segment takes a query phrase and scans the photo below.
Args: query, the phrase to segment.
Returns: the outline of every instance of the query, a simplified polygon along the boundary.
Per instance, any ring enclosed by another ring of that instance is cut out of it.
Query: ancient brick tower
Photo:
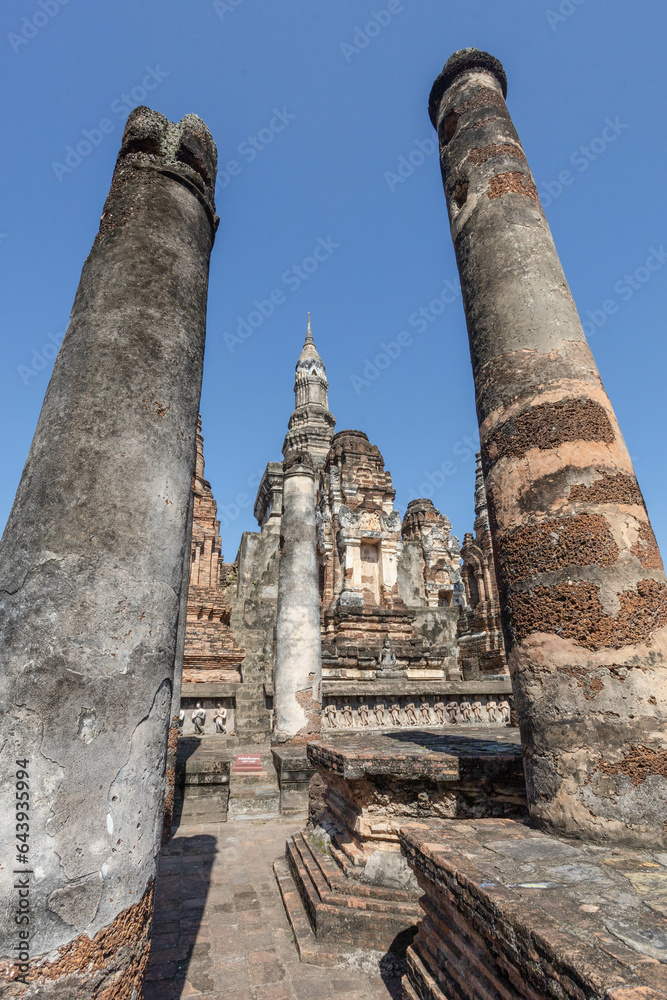
[[[199,416],[197,428],[197,461],[193,484],[193,524],[187,608],[187,628],[183,675],[183,682],[232,682],[241,680],[240,666],[245,654],[236,643],[230,626],[231,608],[225,593],[221,576],[223,566],[217,509],[210,484],[204,477],[203,441]]]
[[[452,55],[432,88],[428,112],[440,138],[442,174],[468,326],[485,479],[506,637],[524,748],[529,802],[533,817],[545,826],[573,836],[667,845],[667,664],[667,588],[662,563],[627,449],[586,341],[523,150],[505,104],[507,81],[501,64],[487,53],[468,48]]]
[[[465,590],[466,606],[462,609],[458,626],[459,660],[464,678],[473,679],[481,674],[496,674],[506,671],[506,656],[502,628],[491,531],[489,521],[487,500],[480,453],[476,455],[475,512],[474,533],[466,533],[461,550],[463,564],[461,575]]]
[[[319,672],[320,631],[325,729],[360,725],[394,727],[415,723],[410,707],[421,702],[420,722],[438,726],[445,703],[452,722],[502,722],[511,693],[498,624],[497,595],[488,601],[482,580],[494,564],[481,473],[477,476],[475,541],[465,548],[469,558],[461,568],[461,548],[448,520],[427,498],[410,502],[403,521],[394,506],[395,490],[379,449],[359,429],[333,433],[334,419],[328,408],[326,371],[308,324],[306,339],[296,365],[295,404],[285,441],[286,463],[269,462],[260,483],[254,509],[260,532],[244,532],[234,564],[223,564],[215,500],[205,476],[201,430],[197,434],[197,469],[193,481],[194,516],[183,693],[183,735],[193,735],[192,713],[198,701],[207,712],[203,734],[214,735],[214,711],[217,703],[228,709],[226,741],[262,744],[269,740],[271,696],[278,690],[278,702],[290,690],[284,713],[295,712],[299,730],[308,724],[303,711],[308,674]],[[288,551],[283,567],[283,597],[294,611],[289,630],[300,617],[307,619],[311,660],[298,679],[293,667],[304,655],[303,633],[295,632],[295,650],[283,642],[281,653],[292,685],[274,684],[275,641],[281,553]],[[474,609],[467,608],[463,573],[481,581],[467,589],[483,598]],[[465,650],[465,678],[460,677],[457,624],[464,625],[460,649]],[[374,711],[365,724],[359,710],[370,699]]]

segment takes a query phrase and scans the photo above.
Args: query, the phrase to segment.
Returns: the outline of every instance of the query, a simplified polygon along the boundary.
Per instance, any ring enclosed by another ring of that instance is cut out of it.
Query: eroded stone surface
[[[488,506],[480,453],[476,455],[475,510],[474,534],[466,532],[461,550],[462,565],[461,576],[466,594],[465,606],[461,608],[458,624],[458,653],[462,676],[470,681],[486,674],[502,675],[507,673],[507,660],[502,630],[500,606],[493,549],[493,542],[488,513]]]
[[[322,679],[318,573],[315,543],[316,533],[313,462],[308,452],[292,452],[287,454],[283,467],[283,505],[276,628],[276,652],[274,672],[274,740],[306,739],[321,730]]]
[[[642,756],[658,763],[665,748],[667,713],[667,586],[658,551],[625,444],[586,340],[521,146],[504,101],[506,79],[497,59],[473,49],[455,53],[434,85],[429,108],[440,139],[440,160],[468,327],[490,523],[517,714],[522,731],[531,813],[544,826],[578,836],[644,844],[667,843],[667,779],[656,766],[640,783],[617,764]]]
[[[526,816],[526,804],[522,754],[517,730],[508,728],[502,731],[471,727],[464,735],[425,731],[328,737],[308,745],[308,755],[320,778],[321,787],[311,792],[310,821],[324,829],[331,839],[334,854],[343,869],[350,865],[361,870],[377,850],[399,851],[398,830],[408,819],[486,816]]]
[[[424,822],[405,826],[400,832],[401,846],[425,894],[421,901],[424,917],[409,953],[403,994],[406,1000],[438,1000],[443,995],[474,999],[482,995],[519,997],[533,1000],[638,996],[657,1000],[667,995],[667,870],[659,854],[622,848],[611,848],[552,837],[511,820],[486,819],[466,822]]]
[[[189,114],[177,125],[145,107],[130,114],[97,237],[82,271],[68,330],[57,358],[28,458],[2,541],[0,593],[2,644],[2,785],[14,788],[17,759],[26,760],[31,797],[30,835],[32,966],[41,968],[57,954],[68,958],[52,968],[47,987],[12,987],[15,995],[71,998],[74,994],[129,997],[139,980],[150,912],[150,890],[161,839],[166,753],[188,518],[188,497],[195,460],[195,430],[202,374],[209,259],[217,220],[213,201],[216,147],[203,121]],[[10,957],[16,944],[13,916],[12,866],[7,855],[1,876],[0,954]],[[14,809],[0,814],[0,839],[5,846],[15,842]],[[81,964],[78,958],[98,935],[107,935],[105,948]],[[136,934],[131,949],[122,929],[125,913]]]

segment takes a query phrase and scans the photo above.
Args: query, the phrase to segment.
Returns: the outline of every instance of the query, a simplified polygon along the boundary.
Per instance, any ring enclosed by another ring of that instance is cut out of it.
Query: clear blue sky
[[[258,477],[267,461],[277,460],[293,403],[293,373],[310,309],[315,339],[327,366],[332,410],[340,428],[362,428],[383,453],[403,512],[411,495],[430,495],[461,537],[473,522],[474,446],[477,430],[464,317],[458,297],[417,327],[413,314],[433,301],[457,275],[426,105],[431,83],[453,50],[474,44],[502,60],[509,79],[508,103],[539,188],[579,311],[604,320],[590,342],[629,446],[659,541],[667,545],[664,434],[666,257],[654,271],[642,270],[652,248],[667,247],[664,100],[666,7],[646,0],[482,0],[466,4],[434,0],[341,0],[327,4],[314,0],[144,1],[4,0],[1,18],[3,131],[0,251],[3,309],[2,342],[0,522],[5,523],[36,423],[58,340],[64,331],[84,260],[95,237],[129,104],[147,103],[173,120],[195,111],[209,124],[219,148],[218,210],[221,220],[211,265],[207,347],[202,406],[207,471],[219,505],[225,557],[233,560],[242,531],[255,527],[251,510]],[[285,298],[246,340],[234,344],[237,325],[277,288]],[[355,380],[403,330],[414,338],[367,386]],[[293,272],[324,242],[316,272]],[[65,156],[81,142],[84,157]]]

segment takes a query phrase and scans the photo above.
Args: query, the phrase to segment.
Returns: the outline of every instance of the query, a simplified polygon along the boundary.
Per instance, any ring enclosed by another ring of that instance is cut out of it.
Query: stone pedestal
[[[424,915],[407,954],[408,971],[403,981],[403,1000],[477,1000],[481,997],[525,1000],[664,1000],[667,993],[667,857],[662,853],[606,848],[549,836],[512,820],[485,819],[468,821],[424,822],[405,826],[400,832],[401,846],[424,894],[419,903]]]
[[[230,772],[233,761],[232,753],[222,750],[218,740],[213,736],[200,739],[192,737],[179,740],[176,762],[176,791],[173,822],[174,826],[226,822],[230,790]]]
[[[306,746],[300,747],[274,747],[272,753],[280,790],[280,816],[308,816],[308,811],[310,782],[315,773],[315,768],[308,759]]]
[[[324,784],[322,815],[314,820],[329,832],[336,847],[352,866],[363,870],[379,851],[399,852],[398,828],[409,819],[422,816],[445,817],[500,816],[523,817],[527,814],[522,756],[517,729],[470,728],[465,732],[404,730],[388,733],[331,737],[309,744],[308,755]]]
[[[187,535],[188,499],[195,462],[195,432],[202,374],[209,261],[217,221],[213,200],[216,170],[216,148],[204,122],[191,114],[176,125],[144,107],[130,114],[97,237],[84,266],[67,333],[56,360],[28,458],[0,548],[0,644],[3,650],[1,787],[13,790],[20,759],[30,795],[29,878],[30,885],[29,994],[59,999],[139,995],[147,956],[156,861],[162,835],[167,742]],[[0,883],[3,975],[15,979],[16,926],[13,917],[16,820],[13,806],[0,812],[0,840],[6,848]]]
[[[398,962],[414,932],[419,916],[419,887],[400,852],[399,828],[409,820],[434,817],[492,815],[525,817],[526,807],[521,754],[517,730],[471,730],[464,734],[405,731],[388,734],[335,736],[308,744],[308,759],[318,773],[311,786],[310,825],[288,841],[285,862],[276,863],[276,874],[302,959],[317,963],[359,959],[362,951],[367,961],[386,964],[388,951]]]
[[[428,109],[440,140],[440,160],[469,333],[484,474],[509,663],[524,747],[530,811],[536,822],[565,834],[614,842],[667,846],[667,664],[667,586],[660,556],[623,438],[586,341],[523,150],[505,104],[507,82],[501,64],[489,54],[470,48],[453,54],[434,84]]]

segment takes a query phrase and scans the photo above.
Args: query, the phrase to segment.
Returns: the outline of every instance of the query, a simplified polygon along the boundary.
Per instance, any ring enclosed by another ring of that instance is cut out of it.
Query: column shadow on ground
[[[152,945],[145,979],[144,1000],[180,1000],[186,980],[200,993],[208,993],[214,989],[208,943],[196,941],[202,921],[210,884],[211,871],[217,848],[216,838],[210,835],[176,836],[162,850],[159,861],[152,929]],[[191,968],[191,959],[197,958],[196,967]]]

